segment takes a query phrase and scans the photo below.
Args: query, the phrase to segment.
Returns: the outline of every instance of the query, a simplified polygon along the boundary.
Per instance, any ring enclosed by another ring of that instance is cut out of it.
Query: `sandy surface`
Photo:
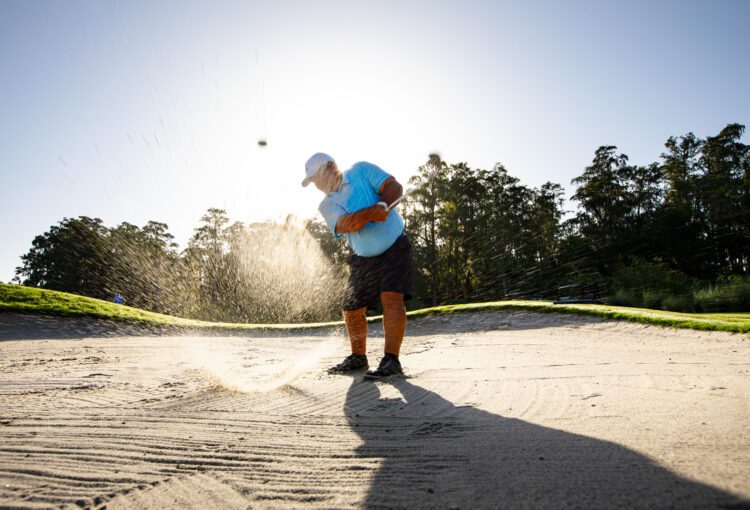
[[[91,321],[0,315],[0,507],[139,508],[603,508],[607,507],[750,508],[750,343],[746,336],[667,329],[574,316],[505,312],[422,319],[411,323],[401,360],[410,378],[387,384],[364,382],[359,378],[327,375],[322,368],[340,360],[348,345],[341,331],[280,336],[196,336],[117,329]],[[376,364],[383,344],[379,331],[371,331],[370,364]]]

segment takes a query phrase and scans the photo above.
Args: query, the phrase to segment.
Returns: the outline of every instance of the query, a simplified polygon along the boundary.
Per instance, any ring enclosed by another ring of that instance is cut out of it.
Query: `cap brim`
[[[301,183],[302,186],[305,187],[309,185],[311,181],[312,180],[308,177],[306,177]]]

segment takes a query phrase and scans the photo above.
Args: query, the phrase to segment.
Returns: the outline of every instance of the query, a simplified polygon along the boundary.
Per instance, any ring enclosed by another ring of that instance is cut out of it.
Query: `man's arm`
[[[402,186],[392,177],[390,177],[384,181],[380,188],[378,192],[381,197],[381,200],[390,206],[392,204],[400,197],[402,196],[403,190]]]
[[[387,218],[388,213],[383,206],[375,205],[361,209],[352,213],[341,216],[336,223],[336,233],[341,234],[351,232],[357,232],[369,222],[382,222]]]
[[[346,215],[341,216],[336,223],[336,233],[340,234],[351,232],[357,232],[369,222],[381,222],[386,220],[389,212],[382,206],[377,204]],[[379,193],[382,202],[390,205],[402,195],[402,186],[392,177],[390,177],[383,182],[380,188]]]

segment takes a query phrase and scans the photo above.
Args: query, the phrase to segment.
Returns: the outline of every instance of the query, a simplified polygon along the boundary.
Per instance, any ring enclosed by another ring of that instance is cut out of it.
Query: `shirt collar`
[[[333,194],[341,192],[342,189],[344,184],[349,184],[349,178],[347,173],[342,173],[341,181],[338,190],[329,193],[329,194]]]

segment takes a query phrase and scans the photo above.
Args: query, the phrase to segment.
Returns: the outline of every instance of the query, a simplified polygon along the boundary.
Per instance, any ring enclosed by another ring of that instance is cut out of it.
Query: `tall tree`
[[[110,262],[110,252],[106,229],[101,219],[82,216],[70,219],[65,218],[47,232],[35,237],[29,252],[22,256],[22,265],[16,269],[17,279],[25,285],[35,286],[55,290],[65,291],[105,299],[109,298],[107,284],[107,269]]]
[[[182,305],[184,301],[184,293],[181,288],[183,280],[177,277],[180,263],[176,250],[176,246],[166,224],[150,220],[142,229],[134,225],[125,222],[109,230],[108,236],[110,256],[107,286],[110,294],[118,294],[125,297],[127,304],[137,307],[169,314],[182,315],[186,312]]]
[[[417,268],[417,291],[419,295],[429,296],[428,302],[434,306],[439,301],[439,278],[441,272],[438,261],[438,226],[440,222],[440,205],[443,199],[441,195],[447,184],[445,175],[447,167],[446,163],[438,157],[430,157],[426,163],[418,168],[417,174],[408,181],[412,191],[404,201],[406,230],[409,234],[414,246],[414,255]]]
[[[578,216],[584,231],[588,233],[595,242],[602,246],[616,238],[619,230],[623,224],[628,211],[627,196],[627,188],[623,178],[627,168],[628,157],[623,154],[616,154],[617,146],[602,146],[597,149],[592,165],[586,167],[582,175],[571,180],[578,188],[572,199],[579,201],[582,209]]]
[[[715,264],[720,268],[725,268],[727,274],[748,274],[750,259],[750,241],[747,236],[750,213],[746,206],[748,202],[748,155],[750,147],[740,142],[745,126],[738,124],[729,124],[716,136],[707,138],[704,144],[700,161],[703,171],[698,185],[708,225],[710,241],[715,248]]]
[[[696,178],[700,175],[699,159],[703,146],[703,141],[698,139],[692,132],[680,137],[670,137],[665,144],[666,152],[662,153],[662,170],[667,186],[665,199],[669,206],[691,212],[699,207],[695,194],[696,188]]]
[[[229,221],[225,210],[217,208],[211,208],[200,218],[201,222],[190,239],[185,254],[186,263],[191,270],[193,280],[197,285],[197,292],[201,317],[210,320],[227,320],[231,315],[230,303],[228,299],[233,283],[226,275],[231,271],[230,262],[227,256],[229,248],[229,239],[227,228]]]
[[[672,266],[687,274],[698,278],[706,274],[712,264],[704,247],[704,240],[706,236],[706,222],[698,187],[698,181],[702,172],[700,165],[700,157],[704,142],[691,133],[678,137],[670,137],[665,144],[666,151],[661,155],[661,163],[665,192],[663,207],[657,212],[653,221],[645,231],[657,253]]]

